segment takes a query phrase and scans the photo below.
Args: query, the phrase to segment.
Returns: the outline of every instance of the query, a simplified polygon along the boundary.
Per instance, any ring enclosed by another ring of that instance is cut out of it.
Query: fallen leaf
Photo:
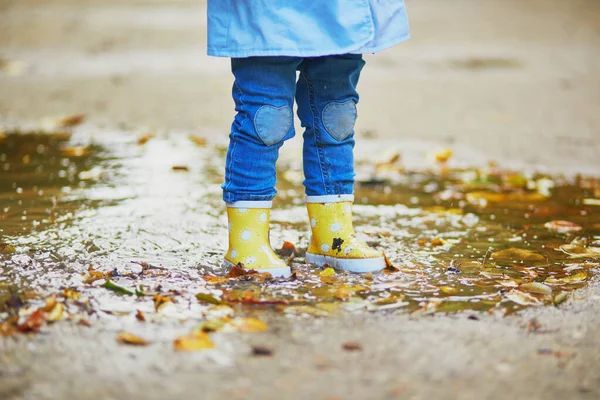
[[[118,285],[114,284],[111,280],[107,279],[104,284],[100,286],[104,288],[115,292],[115,293],[127,295],[134,295],[134,293]]]
[[[47,318],[47,321],[51,322],[55,322],[63,319],[63,315],[65,308],[64,303],[57,302],[48,314],[46,318]]]
[[[214,348],[215,344],[211,340],[208,334],[204,332],[200,331],[196,331],[196,332],[176,338],[173,343],[175,350],[180,351],[195,351],[205,349]]]
[[[87,156],[89,153],[89,148],[85,146],[72,146],[70,147],[64,147],[60,149],[60,152],[62,156],[72,158],[77,158]]]
[[[600,206],[600,199],[592,198],[586,198],[582,200],[582,204],[592,206]]]
[[[542,261],[545,259],[542,255],[531,250],[526,249],[514,248],[509,248],[497,251],[491,254],[491,258],[495,260],[506,261]]]
[[[383,258],[384,256],[384,261],[387,269],[391,270],[400,271],[400,268],[395,265],[395,264],[391,262],[385,253],[386,252],[382,252]]]
[[[345,342],[344,344],[343,342],[342,348],[347,351],[361,351],[362,349],[362,347],[360,343],[356,342]]]
[[[528,283],[525,283],[519,286],[519,289],[523,290],[527,292],[541,294],[549,295],[552,294],[552,288],[542,283],[536,282],[532,282]]]
[[[527,293],[522,292],[518,290],[514,289],[509,292],[505,295],[505,298],[517,304],[522,305],[539,305],[542,303],[538,299]]]
[[[76,115],[72,115],[59,118],[55,120],[55,127],[58,128],[67,128],[75,126],[81,124],[85,119],[85,114],[74,114]]]
[[[172,170],[175,171],[189,172],[189,168],[187,166],[179,165],[175,165],[177,166],[172,166]]]
[[[592,259],[600,258],[600,247],[587,247],[573,243],[570,244],[566,244],[559,247],[559,250],[570,256],[572,258],[594,258]]]
[[[329,267],[327,267],[319,273],[319,276],[324,277],[330,277],[335,275],[335,271],[333,268]]]
[[[137,143],[138,145],[142,145],[146,144],[149,140],[155,137],[155,135],[151,133],[149,133],[144,135],[143,135],[138,138]]]
[[[0,72],[4,73],[10,76],[17,76],[22,74],[27,68],[27,63],[20,61],[15,61],[3,59],[0,59]]]
[[[270,348],[265,346],[258,345],[256,345],[252,347],[252,355],[255,356],[272,356],[274,351]]]
[[[279,254],[283,257],[288,257],[296,254],[296,249],[294,244],[290,242],[286,241],[285,241],[282,246],[279,252]]]
[[[22,333],[34,332],[38,331],[46,320],[46,317],[43,309],[39,308],[27,317],[25,321],[18,326],[17,330]]]
[[[15,253],[16,251],[16,250],[13,246],[6,243],[0,243],[0,254],[8,254]]]
[[[170,297],[158,294],[153,295],[154,307],[157,312],[168,303],[173,302],[173,299]]]
[[[117,336],[116,340],[120,343],[139,346],[146,346],[150,344],[150,342],[138,336],[137,336],[125,331],[121,331]]]
[[[442,148],[444,149],[440,149],[436,150],[431,154],[436,163],[446,163],[451,158],[453,154],[453,150],[449,148]]]
[[[555,306],[558,306],[564,302],[569,298],[569,294],[566,292],[561,292],[554,297],[553,302]]]
[[[78,301],[81,297],[81,293],[80,293],[74,289],[70,288],[65,288],[63,291],[63,295],[66,299],[70,299],[76,301]]]
[[[313,306],[303,305],[299,306],[290,306],[285,308],[284,311],[285,314],[298,315],[298,316],[305,315],[320,317],[325,317],[329,315],[329,312],[326,311]]]
[[[556,278],[550,277],[545,280],[545,283],[552,284],[575,284],[584,282],[587,278],[588,274],[587,271],[581,271],[581,272],[568,276],[560,278]]]
[[[91,265],[88,269],[88,277],[83,280],[83,283],[88,284],[90,284],[98,280],[102,279],[106,279],[106,277],[111,273],[105,273],[98,271],[96,271]]]
[[[559,233],[564,233],[577,232],[583,229],[581,226],[576,224],[569,221],[559,220],[553,220],[555,221],[550,221],[544,224],[545,227],[550,230],[555,231]]]
[[[210,320],[202,322],[197,328],[197,329],[202,331],[205,332],[213,332],[218,331],[224,328],[226,324],[230,322],[231,319],[229,317],[225,317],[225,318]]]
[[[215,304],[215,305],[222,304],[223,302],[209,294],[205,293],[198,293],[195,295],[196,299],[202,303]]]
[[[145,322],[146,320],[145,316],[141,310],[137,310],[136,315],[136,319],[141,322]]]
[[[240,317],[232,320],[227,324],[227,329],[233,331],[249,333],[264,332],[268,331],[268,325],[262,321],[256,318],[244,317]]]
[[[207,140],[205,138],[195,135],[189,135],[188,137],[190,141],[199,146],[204,146],[207,144]]]

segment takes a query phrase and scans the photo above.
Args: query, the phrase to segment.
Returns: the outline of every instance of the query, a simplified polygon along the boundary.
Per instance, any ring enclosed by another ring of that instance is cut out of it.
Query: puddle
[[[347,312],[403,312],[418,316],[439,312],[484,311],[505,315],[528,307],[557,304],[569,297],[569,293],[586,285],[596,272],[600,258],[600,179],[577,177],[525,176],[491,165],[475,170],[447,169],[442,154],[429,171],[404,171],[398,160],[363,162],[356,167],[360,180],[356,188],[355,221],[359,234],[370,244],[385,252],[392,265],[382,273],[359,275],[323,270],[303,263],[309,236],[298,162],[280,161],[278,195],[272,215],[271,242],[293,266],[294,278],[285,281],[254,274],[230,278],[219,265],[227,244],[225,208],[220,198],[224,150],[183,134],[139,138],[124,132],[68,133],[7,133],[0,137],[0,308],[3,332],[37,330],[26,324],[39,309],[44,321],[68,318],[87,324],[97,319],[112,321],[122,316],[134,321],[137,316],[151,321],[188,320],[203,322],[204,331],[219,330],[241,316],[267,318],[274,316],[322,317]],[[232,325],[234,330],[255,329],[239,323]]]

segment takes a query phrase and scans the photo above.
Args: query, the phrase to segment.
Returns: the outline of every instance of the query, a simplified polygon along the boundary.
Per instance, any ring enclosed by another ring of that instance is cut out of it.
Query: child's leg
[[[358,98],[356,87],[364,62],[360,55],[340,55],[305,59],[300,66],[300,78],[297,84],[296,98],[298,106],[298,114],[305,128],[303,157],[307,205],[312,233],[311,242],[306,254],[307,262],[355,272],[379,271],[386,266],[382,255],[362,242],[356,239],[352,221],[351,207],[353,199],[354,170],[353,149],[354,145],[353,128],[357,114],[356,105]]]
[[[223,186],[223,197],[228,206],[229,232],[229,248],[225,257],[226,264],[230,266],[241,263],[244,268],[268,272],[275,276],[290,276],[290,268],[274,254],[269,242],[269,221],[271,202],[276,193],[276,165],[279,149],[285,140],[294,136],[293,119],[293,106],[296,76],[296,68],[302,59],[287,57],[252,57],[250,58],[232,59],[232,71],[234,75],[233,96],[237,112],[231,129],[229,146],[226,159],[225,182]]]
[[[302,59],[291,57],[250,57],[244,58],[232,59],[231,64],[235,80],[232,91],[235,107],[237,113],[231,128],[230,139],[226,160],[225,181],[222,187],[224,201],[228,203],[243,201],[271,201],[275,195],[276,166],[279,150],[284,141],[294,136],[293,117],[293,106],[296,78],[296,68]]]
[[[361,55],[353,55],[349,54],[305,59],[300,66],[300,77],[297,84],[296,98],[298,106],[298,115],[305,129],[303,158],[306,194],[310,196],[353,194],[354,172],[353,158],[354,136],[353,126],[357,115],[356,105],[358,98],[356,87],[364,62]]]

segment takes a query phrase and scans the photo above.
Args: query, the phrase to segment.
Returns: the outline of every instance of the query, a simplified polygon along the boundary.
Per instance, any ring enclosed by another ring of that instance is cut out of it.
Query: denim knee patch
[[[264,105],[259,108],[254,117],[254,126],[257,133],[261,140],[268,146],[274,145],[283,139],[291,127],[293,120],[293,114],[289,106],[277,107],[269,105]]]
[[[324,108],[322,114],[322,118],[323,124],[328,133],[339,142],[346,138],[352,133],[357,116],[357,111],[355,102],[353,100],[349,100],[342,103],[332,102],[327,104]]]

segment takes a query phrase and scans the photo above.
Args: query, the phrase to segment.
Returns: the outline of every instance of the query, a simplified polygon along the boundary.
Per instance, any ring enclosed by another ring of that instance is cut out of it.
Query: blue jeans
[[[308,196],[315,196],[352,194],[354,181],[354,132],[353,128],[357,113],[358,94],[356,88],[364,62],[361,55],[348,54],[310,58],[288,57],[261,57],[235,58],[230,61],[235,79],[232,91],[237,114],[232,125],[226,161],[225,182],[222,187],[224,202],[231,203],[242,201],[271,201],[276,193],[276,162],[282,142],[295,136],[293,122],[293,104],[296,99],[298,116],[304,129],[303,162],[305,191]]]

